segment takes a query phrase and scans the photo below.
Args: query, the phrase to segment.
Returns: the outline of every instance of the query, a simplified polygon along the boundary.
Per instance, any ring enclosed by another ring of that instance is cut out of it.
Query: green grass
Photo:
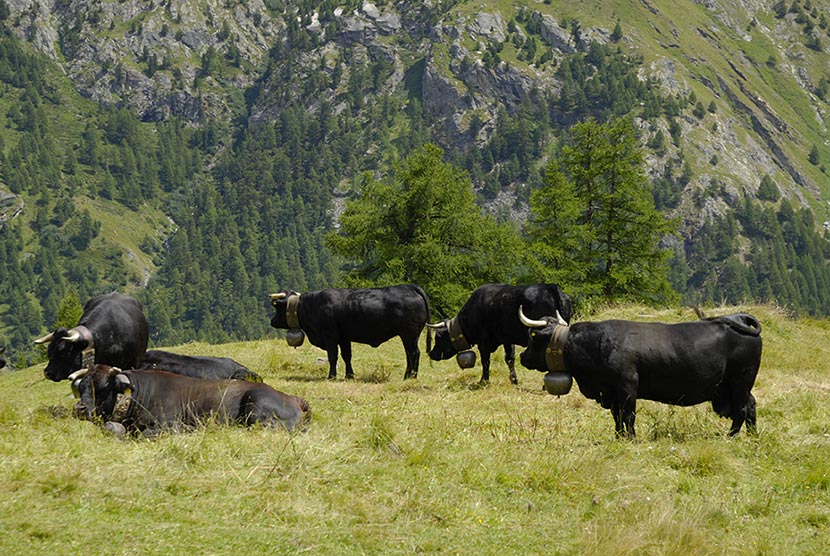
[[[294,435],[267,429],[248,429],[210,424],[192,433],[121,441],[92,424],[69,416],[73,401],[67,384],[43,380],[42,365],[0,375],[0,554],[401,554],[424,553],[457,554],[786,555],[825,554],[830,520],[830,375],[826,368],[828,321],[792,320],[774,307],[749,307],[762,321],[765,346],[761,371],[754,392],[758,402],[759,436],[726,437],[729,421],[717,417],[706,405],[680,409],[645,401],[638,404],[637,441],[616,440],[611,415],[575,390],[559,399],[541,392],[541,373],[519,368],[520,387],[510,386],[501,350],[495,354],[490,387],[477,387],[481,367],[463,371],[452,361],[429,363],[423,355],[419,379],[403,382],[403,349],[396,340],[377,348],[355,346],[356,381],[328,381],[324,352],[306,344],[295,350],[279,339],[221,345],[188,344],[171,349],[183,353],[231,356],[261,374],[276,388],[307,398],[314,416],[307,432]],[[694,319],[690,309],[653,310],[637,307],[605,309],[594,317],[673,321]],[[706,313],[724,314],[732,308],[714,308]]]

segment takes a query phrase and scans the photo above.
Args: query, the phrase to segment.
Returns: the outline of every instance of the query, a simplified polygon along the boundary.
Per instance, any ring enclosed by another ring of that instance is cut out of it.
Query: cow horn
[[[35,344],[43,344],[52,341],[53,337],[54,337],[54,333],[51,333],[47,335],[42,337],[35,340],[34,341]]]
[[[69,342],[76,342],[80,340],[82,336],[81,332],[74,328],[69,330],[67,335],[63,339]]]
[[[121,368],[115,367],[111,367],[108,372],[108,376],[112,376],[123,372]]]
[[[519,319],[523,325],[529,328],[543,327],[547,325],[547,321],[543,320],[534,320],[530,319],[524,315],[523,310],[521,304],[518,311]]]
[[[71,382],[77,379],[82,378],[87,375],[90,369],[89,368],[85,368],[74,372],[67,377],[70,382]]]
[[[447,325],[446,321],[443,321],[443,322],[435,324],[431,323],[426,323],[427,327],[435,330],[447,327]]]
[[[563,319],[558,310],[556,310],[556,316],[558,323],[562,326],[568,326],[568,322]]]
[[[278,292],[280,293],[276,293],[270,294],[270,298],[272,302],[273,301],[284,299],[287,295],[286,292]]]

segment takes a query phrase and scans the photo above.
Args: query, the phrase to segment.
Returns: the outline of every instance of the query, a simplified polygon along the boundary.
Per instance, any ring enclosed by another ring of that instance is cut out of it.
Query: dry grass
[[[634,442],[615,440],[611,415],[576,391],[559,399],[542,393],[540,373],[519,369],[520,387],[510,386],[501,351],[496,354],[490,387],[477,387],[480,368],[460,371],[453,361],[422,364],[418,380],[403,382],[404,356],[399,342],[355,348],[356,381],[328,381],[324,353],[308,345],[294,350],[278,339],[213,346],[192,343],[174,349],[183,353],[230,356],[250,367],[276,388],[307,398],[314,415],[308,432],[295,435],[262,428],[247,429],[210,424],[192,433],[121,441],[68,414],[73,401],[67,385],[43,381],[40,367],[0,375],[0,553],[43,554],[415,554],[618,554],[623,555],[824,554],[830,524],[830,373],[826,371],[828,321],[792,320],[777,308],[749,307],[762,321],[765,352],[757,387],[759,436],[725,437],[729,425],[705,406],[674,408],[642,401],[637,422],[639,438]],[[690,309],[654,310],[626,307],[604,309],[595,319],[615,317],[671,321],[694,319]],[[706,313],[725,314],[735,308],[713,308]]]

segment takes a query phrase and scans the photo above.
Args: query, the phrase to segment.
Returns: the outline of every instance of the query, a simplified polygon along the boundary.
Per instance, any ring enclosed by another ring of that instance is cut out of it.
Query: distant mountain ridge
[[[232,118],[244,111],[251,124],[273,120],[286,105],[299,104],[314,111],[324,99],[343,110],[342,92],[356,63],[386,63],[380,85],[370,94],[386,94],[416,85],[437,135],[445,145],[464,146],[488,141],[499,108],[515,109],[522,99],[556,91],[562,86],[556,75],[557,61],[595,41],[608,44],[618,22],[623,33],[619,44],[628,52],[643,57],[642,79],[655,79],[668,94],[694,95],[706,105],[715,102],[714,122],[682,118],[685,153],[699,172],[689,187],[699,187],[714,175],[728,177],[727,188],[752,195],[762,174],[771,174],[788,195],[812,205],[827,192],[825,175],[806,162],[811,145],[818,145],[826,159],[828,36],[826,2],[715,1],[520,2],[507,6],[499,2],[379,2],[179,1],[59,2],[9,0],[11,29],[58,63],[82,94],[101,102],[131,107],[145,121],[177,115],[197,125],[209,118]],[[537,49],[551,52],[545,62],[524,60],[511,35],[534,40]],[[274,49],[284,51],[282,61],[291,66],[292,90],[282,90],[285,69],[275,67]],[[310,81],[331,80],[321,95],[306,96],[303,89]],[[240,108],[239,91],[250,87],[258,93]],[[212,56],[231,60],[218,71],[211,71]],[[487,55],[502,44],[498,63],[489,63]],[[516,26],[517,13],[523,10],[522,25]],[[717,155],[719,164],[708,164]]]

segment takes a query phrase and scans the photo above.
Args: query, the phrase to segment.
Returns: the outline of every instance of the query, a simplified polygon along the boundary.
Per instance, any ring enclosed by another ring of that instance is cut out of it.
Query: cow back
[[[236,379],[254,382],[261,382],[262,378],[231,358],[223,357],[199,356],[182,355],[161,350],[148,350],[135,369],[143,369],[162,370],[191,377],[215,379]]]
[[[502,344],[527,345],[527,329],[518,319],[518,312],[520,305],[528,318],[537,319],[547,316],[553,316],[558,311],[567,322],[571,316],[571,300],[557,284],[540,284],[525,286],[517,286],[506,284],[485,284],[476,289],[459,311],[457,318],[469,343],[490,346],[494,348]]]
[[[393,337],[405,334],[419,334],[429,318],[429,306],[426,296],[421,288],[415,285],[399,285],[379,288],[331,288],[302,294],[298,308],[300,324],[312,343],[320,348],[329,342],[350,341],[377,346]]]
[[[116,292],[92,298],[85,304],[83,314],[78,324],[86,327],[91,333],[94,340],[95,362],[127,369],[135,367],[146,352],[149,339],[149,327],[141,305],[134,297]]]
[[[204,424],[205,420],[214,416],[223,422],[236,420],[239,416],[240,401],[245,389],[229,387],[236,384],[252,384],[248,382],[213,379],[201,379],[163,371],[149,370],[126,371],[133,388],[133,403],[135,408],[129,424],[138,429],[151,428],[174,428],[179,425],[192,426]]]

